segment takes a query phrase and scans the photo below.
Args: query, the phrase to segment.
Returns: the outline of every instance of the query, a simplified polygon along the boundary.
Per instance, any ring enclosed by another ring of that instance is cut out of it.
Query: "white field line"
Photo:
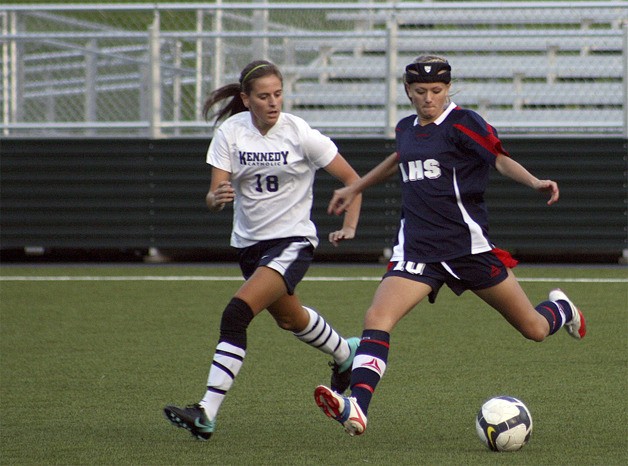
[[[243,277],[235,276],[136,276],[10,276],[0,276],[0,281],[243,281]],[[540,277],[536,278],[532,277],[517,277],[518,281],[523,282],[553,282],[576,283],[628,283],[628,278],[586,278]],[[381,276],[374,277],[370,276],[343,277],[324,276],[319,277],[305,277],[303,281],[335,282],[366,281],[381,281]]]

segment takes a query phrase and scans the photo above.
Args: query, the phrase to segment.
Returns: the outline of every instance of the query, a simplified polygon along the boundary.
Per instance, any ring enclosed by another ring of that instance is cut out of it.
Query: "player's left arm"
[[[350,205],[346,208],[343,220],[342,229],[329,233],[329,241],[336,247],[340,241],[346,239],[353,239],[355,236],[360,214],[362,198],[362,194],[357,194]],[[360,178],[356,171],[352,167],[344,158],[340,153],[337,153],[333,160],[323,169],[347,186],[354,182]]]
[[[512,179],[522,184],[530,187],[540,192],[549,194],[550,198],[546,204],[551,205],[558,201],[559,197],[559,189],[557,183],[552,180],[541,180],[530,173],[527,169],[507,155],[499,154],[496,158],[495,166],[499,173]]]
[[[215,167],[212,167],[212,171],[210,188],[206,196],[206,204],[210,211],[215,212],[219,212],[224,208],[226,203],[234,202],[235,192],[231,184],[231,173]]]

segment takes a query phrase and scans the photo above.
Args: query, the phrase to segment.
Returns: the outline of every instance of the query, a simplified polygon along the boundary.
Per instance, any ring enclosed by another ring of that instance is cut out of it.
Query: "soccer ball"
[[[479,438],[490,450],[502,452],[519,450],[529,441],[532,431],[532,419],[529,411],[523,402],[513,397],[507,396],[499,396],[490,399],[483,404],[476,418],[476,428]]]

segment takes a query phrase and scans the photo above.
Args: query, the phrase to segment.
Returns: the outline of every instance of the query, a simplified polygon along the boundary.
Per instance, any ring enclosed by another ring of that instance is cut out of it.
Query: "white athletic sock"
[[[226,342],[219,342],[216,348],[213,358],[208,377],[207,386],[207,392],[199,404],[204,408],[207,416],[210,420],[214,420],[223,401],[242,365],[246,352],[244,349],[230,344]]]
[[[310,317],[309,323],[303,331],[295,335],[298,339],[323,352],[332,356],[336,363],[340,364],[347,360],[350,355],[350,349],[346,340],[341,336],[326,322],[324,318],[313,309],[303,306],[308,313]]]

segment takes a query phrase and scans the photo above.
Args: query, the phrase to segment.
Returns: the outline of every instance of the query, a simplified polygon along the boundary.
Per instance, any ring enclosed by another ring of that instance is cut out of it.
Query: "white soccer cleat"
[[[586,334],[586,324],[584,316],[581,312],[573,303],[562,290],[557,288],[553,290],[549,293],[549,297],[550,301],[554,301],[563,300],[567,302],[571,308],[573,319],[570,321],[565,323],[565,328],[572,337],[579,340],[583,338]]]
[[[315,400],[317,404],[326,415],[342,424],[348,434],[354,436],[363,434],[366,428],[367,420],[362,411],[355,398],[351,397],[345,397],[336,393],[332,390],[322,385],[316,388],[314,394]]]

